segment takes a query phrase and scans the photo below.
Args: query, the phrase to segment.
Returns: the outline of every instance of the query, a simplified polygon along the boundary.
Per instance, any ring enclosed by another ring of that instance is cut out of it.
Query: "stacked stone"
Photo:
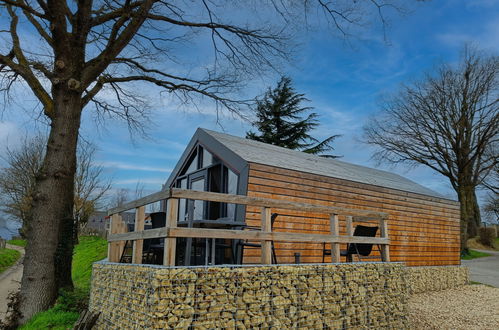
[[[96,263],[93,267],[92,282],[90,304],[90,309],[101,313],[96,325],[96,329],[116,329],[121,328],[136,329],[151,328],[153,323],[153,317],[152,310],[149,305],[149,297],[152,289],[151,272],[152,269],[146,267],[126,265]]]
[[[452,288],[468,284],[469,282],[469,272],[467,267],[459,266],[424,266],[420,267],[406,267],[409,294],[414,294],[433,291],[438,291]]]
[[[131,265],[95,264],[92,288],[91,309],[102,311],[97,328],[119,328],[204,329],[223,328],[238,329],[261,328],[267,329],[296,328],[312,329],[373,328],[406,328],[406,291],[404,267],[399,264],[371,263],[355,264],[307,265],[286,265],[243,267],[230,267],[168,268]]]

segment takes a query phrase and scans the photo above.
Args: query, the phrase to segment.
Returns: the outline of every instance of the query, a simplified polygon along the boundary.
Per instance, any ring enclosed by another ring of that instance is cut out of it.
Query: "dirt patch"
[[[448,290],[414,295],[409,299],[409,318],[412,329],[499,329],[499,288],[495,288],[482,285],[468,285]]]

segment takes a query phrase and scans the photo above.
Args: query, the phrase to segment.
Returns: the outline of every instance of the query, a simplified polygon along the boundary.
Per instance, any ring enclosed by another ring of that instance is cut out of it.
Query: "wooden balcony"
[[[380,246],[382,260],[386,262],[390,261],[388,230],[387,229],[388,213],[309,204],[262,198],[172,188],[168,190],[158,192],[107,211],[111,218],[110,231],[108,237],[108,261],[113,262],[119,262],[126,241],[133,241],[132,263],[138,264],[142,263],[143,239],[165,238],[163,265],[168,266],[175,266],[176,246],[176,238],[200,238],[261,241],[261,264],[272,264],[272,242],[292,242],[325,243],[331,244],[331,262],[340,262],[340,244],[345,243],[371,244]],[[195,228],[181,228],[177,226],[179,199],[198,200],[261,207],[261,227],[258,231],[227,229]],[[330,223],[330,234],[319,234],[288,232],[272,232],[271,215],[273,209],[295,210],[325,214],[329,215]],[[145,206],[162,200],[167,200],[166,226],[162,228],[144,230]],[[372,222],[379,222],[380,232],[380,237],[367,237],[353,236],[353,222]],[[132,209],[136,209],[135,227],[133,232],[127,232],[127,227],[121,218],[120,213]],[[347,235],[339,235],[339,215],[346,215],[346,223]]]

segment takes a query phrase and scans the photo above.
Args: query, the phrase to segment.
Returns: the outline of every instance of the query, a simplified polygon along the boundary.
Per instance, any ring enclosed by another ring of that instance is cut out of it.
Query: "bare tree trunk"
[[[478,233],[478,228],[480,220],[480,213],[475,191],[475,187],[472,185],[459,185],[457,191],[460,204],[461,217],[460,215],[461,223],[461,251],[465,251],[467,248],[467,239],[470,237],[475,237]]]
[[[73,209],[74,175],[76,167],[76,150],[81,112],[81,96],[61,86],[53,88],[55,111],[52,120],[47,150],[42,169],[37,178],[37,185],[33,202],[33,219],[29,227],[29,239],[26,251],[22,281],[20,311],[22,315],[21,323],[24,323],[36,313],[50,307],[56,300],[59,287],[69,285],[68,278],[71,282],[71,267],[72,243],[69,247],[63,246],[69,238],[72,242],[72,234],[59,242],[62,237],[68,234],[69,226],[68,221],[72,222]]]

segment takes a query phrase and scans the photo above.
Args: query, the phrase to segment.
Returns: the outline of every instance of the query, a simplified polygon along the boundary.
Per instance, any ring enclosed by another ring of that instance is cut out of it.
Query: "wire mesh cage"
[[[347,265],[343,264],[254,266],[224,267],[159,267],[107,264],[95,265],[90,308],[101,312],[98,325],[103,328],[219,329],[247,329],[251,328],[270,329],[294,328],[298,329],[395,328],[406,328],[406,310],[407,290],[402,265],[393,263],[356,263]]]

